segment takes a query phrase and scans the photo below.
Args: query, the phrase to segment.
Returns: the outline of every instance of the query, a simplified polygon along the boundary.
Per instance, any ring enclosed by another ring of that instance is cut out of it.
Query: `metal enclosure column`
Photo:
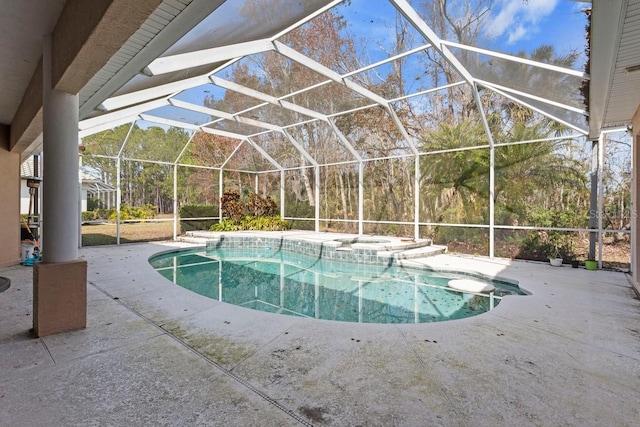
[[[420,238],[419,225],[420,218],[419,217],[420,195],[420,179],[421,175],[420,170],[420,156],[416,154],[415,160],[414,183],[414,239],[417,240]]]
[[[363,236],[364,232],[364,165],[361,159],[358,164],[358,226],[358,234]]]
[[[489,126],[484,109],[482,105],[481,98],[476,84],[474,84],[473,89],[475,101],[479,111],[482,122],[487,138],[489,145],[490,156],[489,173],[489,239],[489,257],[492,258],[495,256],[495,145],[490,126]]]
[[[604,191],[603,182],[604,147],[604,133],[601,133],[598,140],[598,147],[597,186],[597,214],[598,222],[597,220],[598,232],[598,268],[602,269],[603,247],[603,195]]]
[[[120,238],[121,206],[122,202],[121,179],[121,161],[125,146],[127,143],[135,127],[135,122],[132,122],[127,134],[120,148],[118,153],[116,167],[117,175],[116,179],[117,183],[116,202],[116,244],[120,246]]]
[[[178,192],[177,188],[178,180],[177,178],[178,174],[178,165],[174,163],[173,178],[173,236],[173,240],[175,241],[177,240],[178,216]]]
[[[117,172],[116,181],[117,185],[116,204],[116,244],[120,246],[120,220],[122,196],[121,184],[121,156],[119,155],[117,159],[116,166],[116,174]]]
[[[599,170],[597,153],[598,147],[598,141],[592,141],[592,160],[590,182],[591,193],[590,196],[589,227],[591,231],[589,235],[589,245],[588,260],[596,260],[596,243],[597,235],[596,231],[597,223],[597,205],[598,183],[598,168]]]
[[[223,185],[224,173],[222,167],[219,170],[219,192],[218,199],[219,221],[222,221],[223,217],[222,203],[223,189],[224,189]]]
[[[320,173],[319,166],[316,165],[314,168],[314,182],[315,192],[314,196],[315,204],[315,220],[314,222],[315,226],[314,228],[316,233],[320,232],[320,223],[319,219],[320,215],[320,197],[319,193],[320,189]]]
[[[640,189],[637,175],[640,170],[640,160],[639,156],[640,152],[636,147],[640,142],[640,126],[633,129],[631,149],[631,159],[632,157],[631,172],[632,179],[631,186],[631,218],[630,222],[631,226],[631,232],[630,236],[631,246],[631,257],[630,264],[632,276],[632,281],[636,291],[640,291],[640,263],[638,257],[640,253],[638,246],[638,240],[640,224],[640,218],[638,215],[637,207],[640,200]]]
[[[281,169],[280,174],[280,217],[283,219],[285,215],[285,171]]]

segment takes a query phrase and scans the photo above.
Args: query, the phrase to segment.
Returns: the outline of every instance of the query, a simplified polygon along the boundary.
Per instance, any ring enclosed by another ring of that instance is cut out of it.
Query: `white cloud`
[[[500,37],[506,34],[509,45],[523,38],[531,35],[539,31],[538,23],[553,13],[559,0],[498,0],[494,5],[494,13],[490,16],[488,25],[487,36],[494,38]]]
[[[508,34],[508,39],[507,43],[512,44],[519,40],[526,34],[527,30],[524,26],[523,26],[519,24],[517,25],[516,25],[515,29],[511,28]]]

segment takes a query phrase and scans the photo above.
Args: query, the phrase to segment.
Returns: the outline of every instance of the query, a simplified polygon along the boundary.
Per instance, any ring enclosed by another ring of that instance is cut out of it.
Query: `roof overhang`
[[[593,1],[591,24],[589,105],[589,137],[596,140],[602,130],[629,126],[634,115],[640,105],[640,0]]]

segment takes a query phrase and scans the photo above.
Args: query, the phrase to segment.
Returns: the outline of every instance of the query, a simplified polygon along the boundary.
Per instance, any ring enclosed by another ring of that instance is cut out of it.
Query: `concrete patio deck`
[[[88,261],[88,329],[36,339],[31,336],[32,268],[22,266],[0,269],[0,275],[11,278],[11,287],[0,295],[0,426],[296,426],[636,426],[640,417],[640,303],[624,273],[553,267],[539,263],[444,255],[413,261],[433,267],[473,270],[518,280],[531,296],[506,298],[494,311],[472,318],[438,323],[410,325],[387,325],[332,322],[258,312],[215,301],[183,289],[158,275],[147,262],[150,255],[185,243],[148,243],[81,249],[81,256]]]

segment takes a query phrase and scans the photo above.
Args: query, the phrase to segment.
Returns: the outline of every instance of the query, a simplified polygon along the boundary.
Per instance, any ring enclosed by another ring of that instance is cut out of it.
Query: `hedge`
[[[209,230],[212,225],[219,221],[216,219],[188,220],[182,220],[182,218],[195,218],[218,217],[219,213],[218,206],[214,205],[208,205],[198,204],[196,205],[184,205],[180,207],[180,219],[181,233],[184,233],[188,231],[201,230]]]

